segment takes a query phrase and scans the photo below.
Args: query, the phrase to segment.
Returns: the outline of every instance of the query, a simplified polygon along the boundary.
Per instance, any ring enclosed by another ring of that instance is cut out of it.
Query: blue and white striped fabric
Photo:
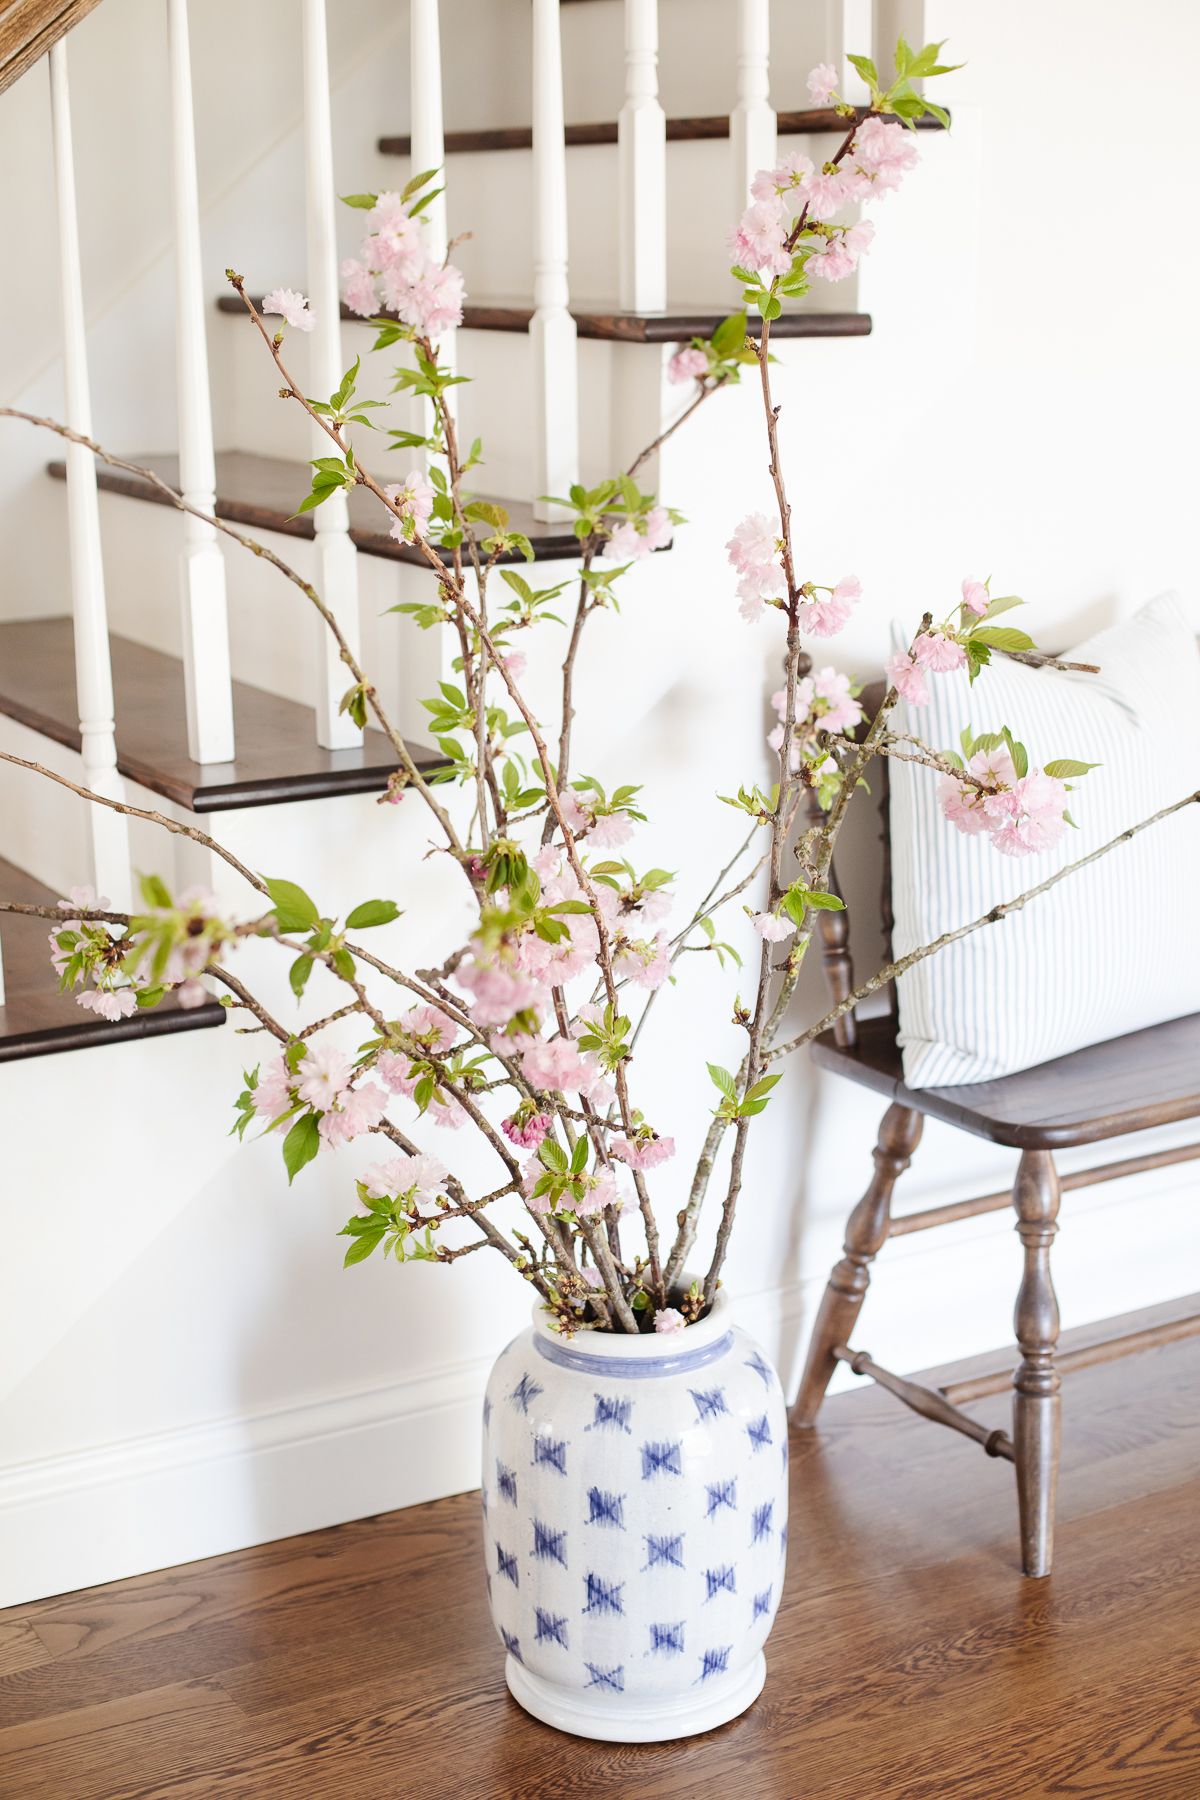
[[[936,748],[956,748],[968,722],[976,734],[1008,725],[1028,749],[1031,767],[1065,757],[1103,765],[1080,779],[1069,805],[1076,824],[1050,852],[1015,859],[996,852],[986,836],[960,834],[940,815],[935,772],[894,758],[890,765],[895,953],[898,957],[1025,890],[1200,784],[1200,645],[1180,599],[1169,593],[1070,652],[1072,659],[1100,664],[1099,676],[1033,669],[997,656],[971,688],[965,672],[930,677],[931,704],[918,710],[899,703],[895,723]],[[1200,1010],[1200,808],[1193,808],[1112,851],[1029,906],[924,960],[897,983],[904,1079],[911,1088],[954,1085],[993,1079],[1147,1026]]]

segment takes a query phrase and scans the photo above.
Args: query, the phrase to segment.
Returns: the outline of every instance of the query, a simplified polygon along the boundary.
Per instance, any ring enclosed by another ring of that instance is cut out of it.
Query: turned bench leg
[[[1018,1231],[1024,1250],[1024,1270],[1014,1313],[1015,1334],[1022,1357],[1014,1373],[1013,1431],[1023,1567],[1026,1576],[1041,1577],[1051,1572],[1061,1427],[1060,1378],[1053,1361],[1060,1326],[1058,1306],[1050,1271],[1050,1247],[1056,1233],[1060,1196],[1059,1178],[1050,1152],[1029,1150],[1021,1156],[1014,1192]]]
[[[847,1225],[843,1259],[835,1266],[824,1294],[812,1332],[804,1371],[792,1416],[793,1423],[803,1427],[813,1426],[835,1367],[834,1347],[848,1342],[869,1285],[871,1263],[885,1242],[890,1222],[891,1197],[896,1181],[908,1166],[922,1134],[923,1115],[894,1103],[883,1116],[874,1153],[875,1173],[866,1192],[853,1211]]]

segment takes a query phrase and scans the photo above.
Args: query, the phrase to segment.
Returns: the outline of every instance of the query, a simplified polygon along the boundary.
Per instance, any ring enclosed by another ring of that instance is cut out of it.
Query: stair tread
[[[526,126],[447,131],[443,139],[447,155],[531,149],[533,128]],[[778,137],[841,133],[847,129],[847,120],[830,107],[779,111],[775,117]],[[728,115],[698,115],[666,118],[665,133],[668,142],[726,139],[730,136]],[[569,123],[564,127],[567,147],[606,145],[618,143],[617,120]],[[382,155],[411,156],[411,138],[405,134],[383,135],[376,145]],[[941,129],[938,121],[929,116],[917,122],[918,128]],[[859,108],[858,117],[865,116],[866,109]]]
[[[580,338],[647,343],[681,343],[695,336],[709,337],[721,320],[729,314],[735,303],[732,294],[724,304],[673,304],[663,311],[634,312],[615,305],[588,301],[572,301],[570,308]],[[794,309],[786,312],[772,324],[772,339],[796,338],[857,337],[871,334],[872,320],[869,313]],[[463,326],[467,329],[515,332],[527,332],[535,306],[527,296],[467,300],[463,310]],[[218,298],[218,310],[233,314],[245,313],[241,300],[231,294]],[[369,324],[343,305],[340,316],[349,323]],[[761,320],[752,316],[748,328],[756,336],[761,332]]]
[[[218,1026],[224,1023],[225,1011],[215,1000],[186,1011],[169,997],[156,1008],[116,1021],[107,1021],[80,1007],[72,994],[61,993],[50,961],[47,939],[50,926],[44,919],[4,914],[0,916],[0,941],[7,997],[0,1009],[0,1062],[55,1052],[94,1047],[108,1043]],[[0,858],[0,897],[24,903],[55,905],[59,896],[16,866]]]
[[[196,813],[382,790],[398,761],[384,734],[369,728],[361,748],[330,751],[316,745],[313,709],[237,681],[232,684],[236,759],[229,763],[199,765],[190,759],[187,748],[183,666],[180,659],[110,634],[118,765],[124,776]],[[79,750],[72,620],[68,616],[0,623],[0,713],[69,748]],[[435,750],[408,745],[417,767],[430,770],[442,760]],[[311,629],[310,621],[298,617],[297,628]]]
[[[217,516],[250,527],[310,539],[316,534],[313,515],[292,516],[311,486],[308,463],[235,450],[216,453]],[[427,568],[425,557],[415,546],[399,542],[388,535],[388,514],[371,494],[360,488],[349,494],[350,536],[364,553]],[[569,525],[549,524],[536,520],[529,502],[505,499],[498,501],[508,510],[512,528],[528,536],[538,560],[576,558],[580,547]],[[141,478],[97,464],[97,481],[103,490],[168,506],[169,500]],[[150,454],[130,458],[150,469],[175,488],[179,485],[179,464],[176,456]],[[65,462],[58,460],[47,465],[55,478],[65,479]],[[499,560],[522,562],[518,553]],[[243,310],[234,296],[235,309]]]

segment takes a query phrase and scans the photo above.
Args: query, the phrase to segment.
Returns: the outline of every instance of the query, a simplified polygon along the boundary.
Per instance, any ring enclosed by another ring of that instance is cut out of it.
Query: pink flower
[[[135,991],[131,986],[118,989],[97,988],[80,993],[77,997],[77,1004],[87,1010],[91,1010],[101,1017],[111,1021],[130,1016],[135,1012],[137,1004]]]
[[[605,556],[620,561],[639,559],[649,553],[650,546],[644,537],[638,532],[635,522],[625,521],[610,531],[604,552]]]
[[[537,1149],[552,1127],[552,1119],[548,1113],[534,1112],[523,1118],[519,1112],[501,1122],[501,1130],[509,1141],[520,1147]]]
[[[1010,795],[1007,821],[993,834],[995,848],[1005,854],[1016,856],[1044,851],[1052,847],[1061,836],[1065,827],[1066,783],[1035,768],[1017,782]]]
[[[666,508],[659,506],[651,508],[646,514],[644,521],[645,542],[649,550],[653,551],[666,547],[672,540],[672,528],[669,514]]]
[[[907,651],[901,651],[892,656],[885,665],[885,671],[890,683],[904,699],[912,705],[919,706],[928,704],[930,699],[924,668],[912,660]]]
[[[458,1029],[454,1022],[440,1009],[430,1005],[413,1007],[402,1022],[404,1033],[428,1047],[444,1052],[449,1051],[453,1045]]]
[[[692,379],[701,380],[708,374],[709,360],[704,350],[693,346],[689,346],[678,350],[668,363],[667,374],[669,381],[678,384]]]
[[[290,1088],[291,1075],[281,1054],[274,1059],[265,1072],[260,1074],[258,1082],[251,1094],[253,1109],[258,1116],[272,1120],[287,1112],[292,1103]]]
[[[526,671],[527,663],[526,653],[519,651],[511,651],[500,658],[504,669],[513,681],[518,681]]]
[[[942,812],[947,821],[965,834],[986,833],[993,828],[983,804],[985,797],[978,789],[963,784],[949,775],[941,775],[938,780],[937,793]]]
[[[446,1167],[437,1157],[426,1153],[401,1153],[386,1162],[373,1165],[364,1172],[362,1182],[368,1193],[375,1198],[397,1198],[413,1190],[423,1198],[442,1192],[449,1177]]]
[[[261,310],[264,315],[281,315],[289,325],[306,332],[311,331],[316,321],[309,308],[308,300],[297,291],[281,287],[273,290],[264,297]]]
[[[636,985],[652,990],[661,986],[670,973],[669,947],[665,935],[660,932],[652,943],[644,941],[625,941],[614,956],[614,968],[621,977],[629,979]]]
[[[493,962],[483,961],[476,955],[470,960],[464,961],[455,972],[455,981],[474,995],[471,1010],[476,1023],[483,1026],[507,1025],[517,1013],[541,1007],[546,999],[543,988],[519,970]]]
[[[850,677],[828,666],[796,683],[796,709],[797,723],[809,719],[831,734],[852,731],[862,720],[863,710],[858,699],[852,695]],[[779,690],[771,699],[781,720],[786,713],[786,690]]]
[[[619,1206],[619,1197],[611,1170],[604,1169],[591,1177],[583,1195],[575,1204],[576,1214],[581,1217],[592,1217],[602,1212],[609,1206]]]
[[[461,323],[464,292],[464,277],[454,265],[441,266],[429,260],[414,280],[388,288],[389,271],[385,271],[385,287],[399,318],[420,336],[432,338]]]
[[[99,896],[91,885],[81,885],[69,888],[69,899],[58,899],[57,905],[62,911],[84,910],[111,910],[111,900],[106,896]]]
[[[180,983],[175,990],[176,998],[181,1008],[189,1010],[199,1007],[208,999],[208,994],[202,983],[194,978]]]
[[[839,170],[827,173],[822,171],[813,174],[805,183],[804,195],[810,217],[823,222],[830,220],[847,202],[848,196],[846,178]]]
[[[863,121],[856,134],[851,151],[852,164],[871,184],[877,194],[898,188],[904,173],[916,165],[918,154],[913,134],[900,124],[888,122],[873,114]]]
[[[806,79],[806,85],[815,107],[823,107],[828,105],[836,89],[838,77],[836,69],[828,63],[821,63],[812,69]]]
[[[435,497],[435,490],[422,471],[414,470],[407,475],[403,483],[386,486],[384,492],[387,498],[400,509],[402,517],[393,519],[389,534],[398,541],[409,543],[426,535],[425,529],[431,516]]]
[[[774,943],[783,941],[795,933],[796,927],[794,922],[789,918],[779,916],[769,912],[753,915],[752,920],[754,927],[765,941]]]
[[[768,201],[785,195],[790,190],[800,186],[813,171],[812,159],[800,152],[793,152],[786,156],[772,169],[757,171],[751,186],[751,193],[754,199]]]
[[[343,1052],[329,1044],[314,1045],[310,1043],[300,1067],[299,1097],[316,1109],[327,1111],[349,1084],[351,1072],[349,1061]]]
[[[962,605],[980,617],[986,613],[990,604],[990,596],[986,585],[970,577],[965,577],[962,583]]]
[[[962,645],[941,631],[935,630],[920,634],[913,643],[912,652],[915,659],[931,672],[948,672],[964,667],[967,660],[966,653]]]
[[[341,296],[344,302],[355,314],[365,317],[371,316],[378,311],[379,304],[374,275],[366,264],[355,259],[345,259],[340,266]]]
[[[667,1307],[658,1309],[655,1314],[654,1323],[654,1329],[657,1334],[670,1335],[675,1334],[685,1329],[686,1321],[682,1313],[674,1308]]]
[[[791,255],[783,248],[788,226],[788,211],[778,198],[754,201],[743,214],[729,241],[734,260],[739,266],[773,275],[783,275],[791,266]]]
[[[521,1064],[524,1077],[533,1087],[544,1091],[577,1092],[587,1089],[596,1079],[595,1065],[581,1054],[574,1040],[562,1037],[549,1040],[535,1039],[522,1055]]]
[[[743,519],[726,545],[729,562],[739,574],[749,575],[762,568],[775,564],[778,553],[778,528],[766,515],[755,513]]]
[[[661,1137],[646,1128],[634,1134],[633,1142],[624,1134],[613,1137],[611,1144],[611,1154],[632,1168],[642,1170],[658,1166],[674,1156],[676,1147],[673,1137]]]
[[[368,1082],[358,1087],[344,1090],[338,1097],[335,1110],[326,1111],[318,1123],[318,1133],[329,1147],[353,1140],[379,1123],[383,1118],[388,1101],[388,1094],[374,1082]]]
[[[843,237],[830,241],[822,253],[811,256],[806,266],[807,273],[814,278],[831,281],[843,280],[853,273],[857,265],[857,258],[850,253]]]
[[[832,636],[843,628],[851,615],[852,605],[848,598],[841,597],[836,590],[829,595],[817,594],[811,600],[801,603],[797,610],[797,614],[801,629],[817,636]]]

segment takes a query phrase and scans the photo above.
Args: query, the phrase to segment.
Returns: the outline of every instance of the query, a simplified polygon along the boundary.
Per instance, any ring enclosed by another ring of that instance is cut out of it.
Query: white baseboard
[[[0,1470],[0,1608],[224,1553],[473,1488],[479,1482],[480,1406],[491,1361],[476,1359],[371,1391],[338,1396],[278,1411],[169,1432]]]

